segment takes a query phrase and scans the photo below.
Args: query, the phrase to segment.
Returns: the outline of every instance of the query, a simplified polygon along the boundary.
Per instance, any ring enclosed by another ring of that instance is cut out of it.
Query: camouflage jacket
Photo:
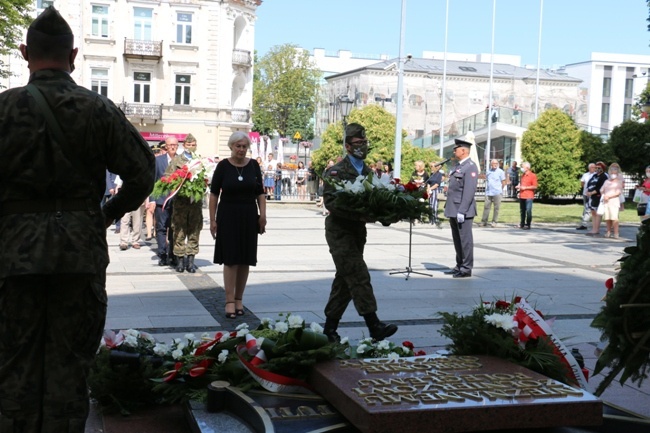
[[[353,181],[359,176],[359,174],[347,155],[342,161],[325,170],[323,175],[324,181],[323,197],[324,205],[331,215],[336,217],[359,221],[364,221],[364,216],[360,214],[340,211],[334,204],[334,197],[335,187],[328,180]],[[369,167],[364,163],[362,171],[362,175],[367,176],[371,171]]]
[[[0,279],[12,275],[72,273],[96,273],[105,268],[109,261],[106,238],[105,218],[117,218],[141,205],[152,188],[154,180],[154,156],[144,140],[119,109],[108,99],[76,84],[66,72],[42,69],[32,74],[30,80],[42,93],[62,129],[65,143],[57,142],[46,121],[42,110],[24,86],[0,92],[0,150],[5,156],[0,161]],[[124,183],[119,192],[100,209],[100,203],[105,193],[106,169],[120,176]],[[56,203],[58,211],[31,208]],[[88,203],[85,209],[74,209],[73,202]]]

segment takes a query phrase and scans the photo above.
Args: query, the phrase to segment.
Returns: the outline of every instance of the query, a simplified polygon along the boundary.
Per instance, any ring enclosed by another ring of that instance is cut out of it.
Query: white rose
[[[222,350],[218,356],[217,359],[218,362],[222,364],[225,362],[228,356],[228,350]]]
[[[288,330],[288,326],[286,322],[280,322],[275,325],[275,330],[281,333],[286,333]]]
[[[174,360],[176,360],[180,359],[183,355],[183,353],[181,349],[177,349],[173,351],[172,351],[171,355]]]
[[[155,345],[153,349],[154,354],[158,355],[159,356],[165,356],[169,350],[166,344],[163,344],[159,343]]]
[[[294,329],[298,329],[303,327],[303,323],[304,321],[301,316],[297,315],[290,315],[288,318],[288,323],[289,327]]]
[[[323,327],[317,323],[316,322],[312,322],[310,325],[310,328],[313,332],[318,333],[323,333]]]
[[[137,337],[136,337],[132,335],[127,335],[125,339],[123,344],[130,347],[136,347],[138,346]]]

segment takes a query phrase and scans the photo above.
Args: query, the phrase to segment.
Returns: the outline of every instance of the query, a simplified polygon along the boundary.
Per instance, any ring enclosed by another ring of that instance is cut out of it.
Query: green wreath
[[[594,319],[591,326],[602,331],[601,340],[609,343],[600,355],[595,366],[594,376],[607,367],[611,369],[596,389],[595,395],[600,396],[613,381],[620,372],[621,374],[619,381],[622,386],[628,379],[640,387],[643,381],[647,379],[650,366],[650,220],[644,220],[641,225],[637,235],[637,245],[625,248],[623,257],[619,260],[621,264],[614,287],[607,293],[604,306]]]

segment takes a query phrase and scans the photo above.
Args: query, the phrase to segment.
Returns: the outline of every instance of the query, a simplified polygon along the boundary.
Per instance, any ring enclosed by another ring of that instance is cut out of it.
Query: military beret
[[[160,144],[155,144],[151,146],[151,150],[156,151],[161,149]]]
[[[458,148],[459,147],[465,147],[469,149],[473,144],[469,142],[459,139],[455,139],[455,144],[454,149]]]
[[[166,142],[165,140],[161,140],[158,144],[158,148],[162,149],[166,149]]]
[[[67,22],[53,6],[48,6],[30,25],[27,34],[27,45],[29,46],[30,42],[36,38],[41,38],[45,36],[49,37],[53,37],[61,43],[72,47],[74,39],[74,37],[71,29]]]
[[[185,142],[195,142],[197,141],[195,137],[190,133],[185,138]]]
[[[345,132],[346,140],[353,138],[358,138],[365,139],[366,137],[365,128],[361,125],[357,123],[351,123],[346,126]]]

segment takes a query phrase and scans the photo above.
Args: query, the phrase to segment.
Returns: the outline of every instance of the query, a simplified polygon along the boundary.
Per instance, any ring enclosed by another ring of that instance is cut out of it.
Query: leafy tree
[[[291,137],[299,131],[303,139],[313,139],[313,126],[312,121],[315,112],[318,95],[321,73],[309,59],[309,54],[295,45],[286,44],[275,46],[255,64],[254,77],[253,106],[253,116],[254,130],[264,134],[269,135],[276,131],[283,137]]]
[[[617,159],[612,146],[610,142],[604,142],[600,136],[584,131],[580,131],[580,146],[582,147],[583,153],[581,159],[585,168],[590,163],[594,163],[598,161],[602,161],[609,165]]]
[[[530,124],[522,139],[522,157],[531,164],[533,172],[537,174],[539,186],[537,191],[543,196],[575,194],[580,188],[579,178],[584,169],[581,159],[582,151],[580,144],[580,132],[574,122],[568,115],[557,109],[551,109],[542,113],[537,121]]]
[[[19,46],[22,36],[22,31],[31,23],[32,19],[30,13],[32,9],[33,0],[0,0],[0,16],[3,18],[0,21],[0,78],[6,79],[10,76],[9,66],[3,61],[3,57],[7,55],[13,55]]]
[[[381,160],[385,163],[394,163],[394,143],[396,123],[395,117],[380,106],[372,104],[352,111],[347,119],[348,123],[359,123],[365,127],[370,146],[370,150],[366,162],[371,163]],[[312,153],[312,161],[318,173],[322,172],[329,159],[335,160],[340,156],[344,156],[344,152],[342,139],[343,131],[342,123],[335,123],[329,125],[323,133],[321,147]],[[427,162],[440,160],[435,151],[431,149],[423,149],[415,147],[408,141],[404,139],[406,135],[403,131],[401,163],[401,178],[407,181],[414,168],[414,161],[421,160]]]
[[[641,123],[630,120],[622,123],[614,128],[610,136],[610,142],[616,155],[616,159],[624,172],[633,176],[638,180],[643,179],[645,172],[645,168],[650,160],[650,128],[650,124],[647,122]]]

